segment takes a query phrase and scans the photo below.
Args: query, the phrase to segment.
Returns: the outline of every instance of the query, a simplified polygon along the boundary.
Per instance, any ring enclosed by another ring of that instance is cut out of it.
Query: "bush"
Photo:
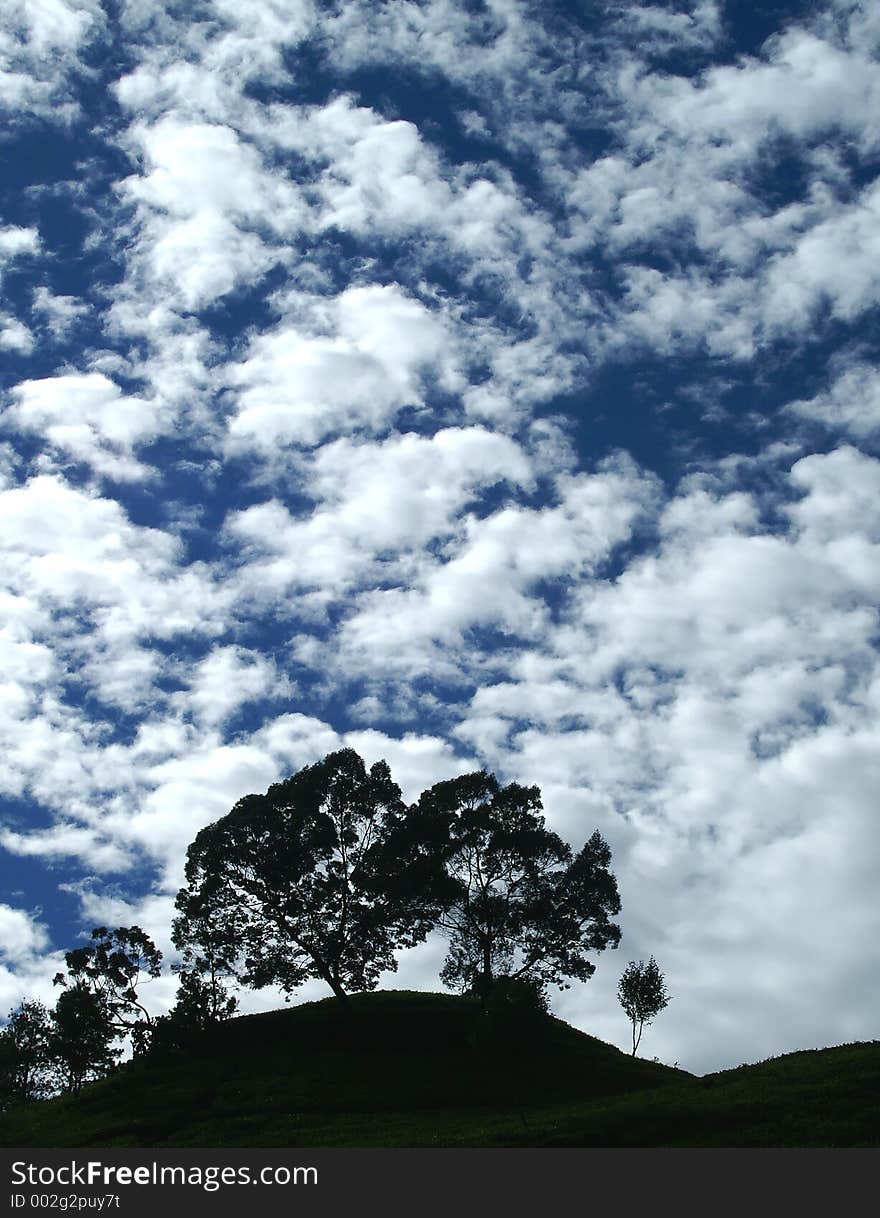
[[[532,979],[504,976],[494,978],[485,992],[480,992],[475,988],[472,992],[482,1000],[474,1038],[475,1047],[487,1048],[500,1047],[508,1049],[524,1037],[533,1035],[536,1029],[549,1018],[549,1005],[544,984]]]

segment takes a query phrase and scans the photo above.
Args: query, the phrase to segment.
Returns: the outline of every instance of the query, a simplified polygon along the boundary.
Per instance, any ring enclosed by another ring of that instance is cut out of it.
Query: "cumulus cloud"
[[[236,397],[236,411],[229,424],[230,444],[271,450],[281,443],[311,447],[334,433],[355,431],[382,432],[403,405],[419,406],[423,400],[423,378],[427,373],[453,388],[457,380],[454,355],[450,352],[444,322],[395,284],[349,288],[330,302],[322,298],[301,301],[303,317],[299,324],[285,324],[255,339],[245,359],[227,373]]]
[[[28,355],[34,350],[35,340],[29,328],[16,318],[0,314],[0,349],[17,353],[21,355]]]
[[[828,390],[813,397],[788,403],[787,410],[803,418],[819,422],[832,431],[845,433],[857,441],[869,441],[880,428],[880,372],[874,365],[857,358],[835,378]]]
[[[50,1005],[52,998],[51,973],[48,977],[45,970],[54,963],[60,963],[59,953],[49,953],[50,938],[46,925],[41,920],[39,911],[29,911],[3,902],[0,906],[0,1009],[4,1016],[23,1001],[38,1000]]]
[[[134,126],[129,137],[143,158],[145,173],[125,179],[120,189],[136,206],[143,244],[135,270],[178,300],[181,308],[191,311],[231,292],[237,285],[259,279],[275,262],[286,257],[283,250],[272,249],[272,235],[292,236],[300,226],[302,209],[295,188],[280,175],[274,175],[261,166],[258,155],[229,126],[188,121],[169,115],[150,126]]]
[[[19,256],[36,253],[40,247],[39,235],[34,227],[4,226],[0,230],[0,255],[5,263]]]
[[[779,255],[772,265],[768,275],[767,323],[771,328],[782,330],[793,325],[805,325],[812,317],[818,305],[827,300],[836,316],[849,320],[878,303],[880,286],[874,267],[878,240],[878,214],[880,210],[880,186],[868,187],[855,203],[816,225],[800,238],[791,252]]]
[[[180,700],[198,721],[210,727],[215,727],[227,720],[243,705],[250,702],[287,698],[293,690],[290,680],[271,663],[260,655],[233,645],[216,648],[195,666],[187,696]]]
[[[76,5],[63,0],[43,0],[37,4],[19,0],[3,0],[3,32],[0,36],[0,105],[11,115],[32,114],[50,121],[71,121],[78,115],[78,106],[70,94],[73,81],[87,70],[80,56],[94,38],[101,34],[105,23],[104,11],[97,0],[77,0]]]
[[[0,942],[3,954],[8,960],[17,961],[40,952],[48,946],[48,935],[45,927],[23,910],[5,904],[0,904]]]
[[[240,576],[246,588],[262,587],[269,596],[282,595],[291,588],[313,589],[332,597],[353,586],[411,579],[425,547],[434,542],[453,543],[462,528],[458,516],[465,504],[480,498],[481,492],[498,484],[529,485],[533,476],[528,456],[511,440],[480,428],[449,428],[424,438],[410,433],[373,444],[342,439],[324,445],[301,471],[318,505],[310,514],[296,519],[277,499],[263,502],[233,516],[226,524],[231,534],[248,548],[248,561]]]
[[[101,373],[91,372],[22,382],[11,390],[12,405],[4,412],[4,422],[23,431],[39,434],[48,445],[75,460],[87,463],[98,473],[120,480],[136,480],[149,476],[149,469],[133,456],[132,448],[155,437],[162,429],[162,408],[137,397],[126,397],[115,383]]]

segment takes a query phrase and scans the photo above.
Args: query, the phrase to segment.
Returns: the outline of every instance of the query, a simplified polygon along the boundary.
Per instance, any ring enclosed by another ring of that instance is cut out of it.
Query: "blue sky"
[[[598,828],[611,846],[623,904],[621,948],[599,956],[595,978],[554,997],[557,1014],[624,1048],[629,1034],[614,989],[627,960],[656,956],[674,1000],[645,1038],[644,1052],[699,1072],[877,1034],[878,906],[880,491],[880,374],[876,362],[880,292],[880,12],[870,3],[639,3],[409,2],[1,0],[0,361],[0,1010],[34,994],[48,999],[60,954],[96,923],[140,923],[165,950],[186,845],[236,801],[343,745],[388,763],[409,799],[434,782],[480,767],[542,788],[548,822],[577,848]],[[405,953],[389,985],[437,988],[442,943]],[[174,988],[162,980],[150,999],[161,1010]]]

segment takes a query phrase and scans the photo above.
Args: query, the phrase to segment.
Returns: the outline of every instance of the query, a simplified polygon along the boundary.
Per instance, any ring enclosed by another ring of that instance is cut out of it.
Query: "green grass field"
[[[880,1146],[880,1041],[798,1053],[702,1077],[628,1055],[553,1018],[531,1027],[489,1027],[473,1000],[440,994],[380,992],[355,997],[348,1017],[333,999],[230,1021],[186,1054],[160,1061],[135,1061],[73,1098],[61,1098],[12,1110],[0,1116],[0,1146],[233,1146],[357,1147],[576,1146]]]

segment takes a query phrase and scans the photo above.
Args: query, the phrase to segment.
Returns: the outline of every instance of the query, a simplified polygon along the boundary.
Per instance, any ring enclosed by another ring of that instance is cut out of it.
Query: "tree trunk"
[[[325,980],[338,1000],[342,1009],[347,1012],[351,1011],[349,997],[336,977],[332,976],[327,976]]]
[[[338,1000],[342,1009],[346,1011],[350,1010],[349,998],[342,985],[335,967],[309,950],[310,955],[318,975],[331,989],[334,995]]]
[[[487,1010],[493,978],[492,970],[491,941],[487,936],[483,942],[483,958],[480,985],[481,1006],[484,1012]]]
[[[633,1020],[633,1043],[632,1056],[635,1056],[639,1044],[641,1039],[644,1024],[642,1020],[638,1027],[638,1038],[636,1035],[636,1022]]]

